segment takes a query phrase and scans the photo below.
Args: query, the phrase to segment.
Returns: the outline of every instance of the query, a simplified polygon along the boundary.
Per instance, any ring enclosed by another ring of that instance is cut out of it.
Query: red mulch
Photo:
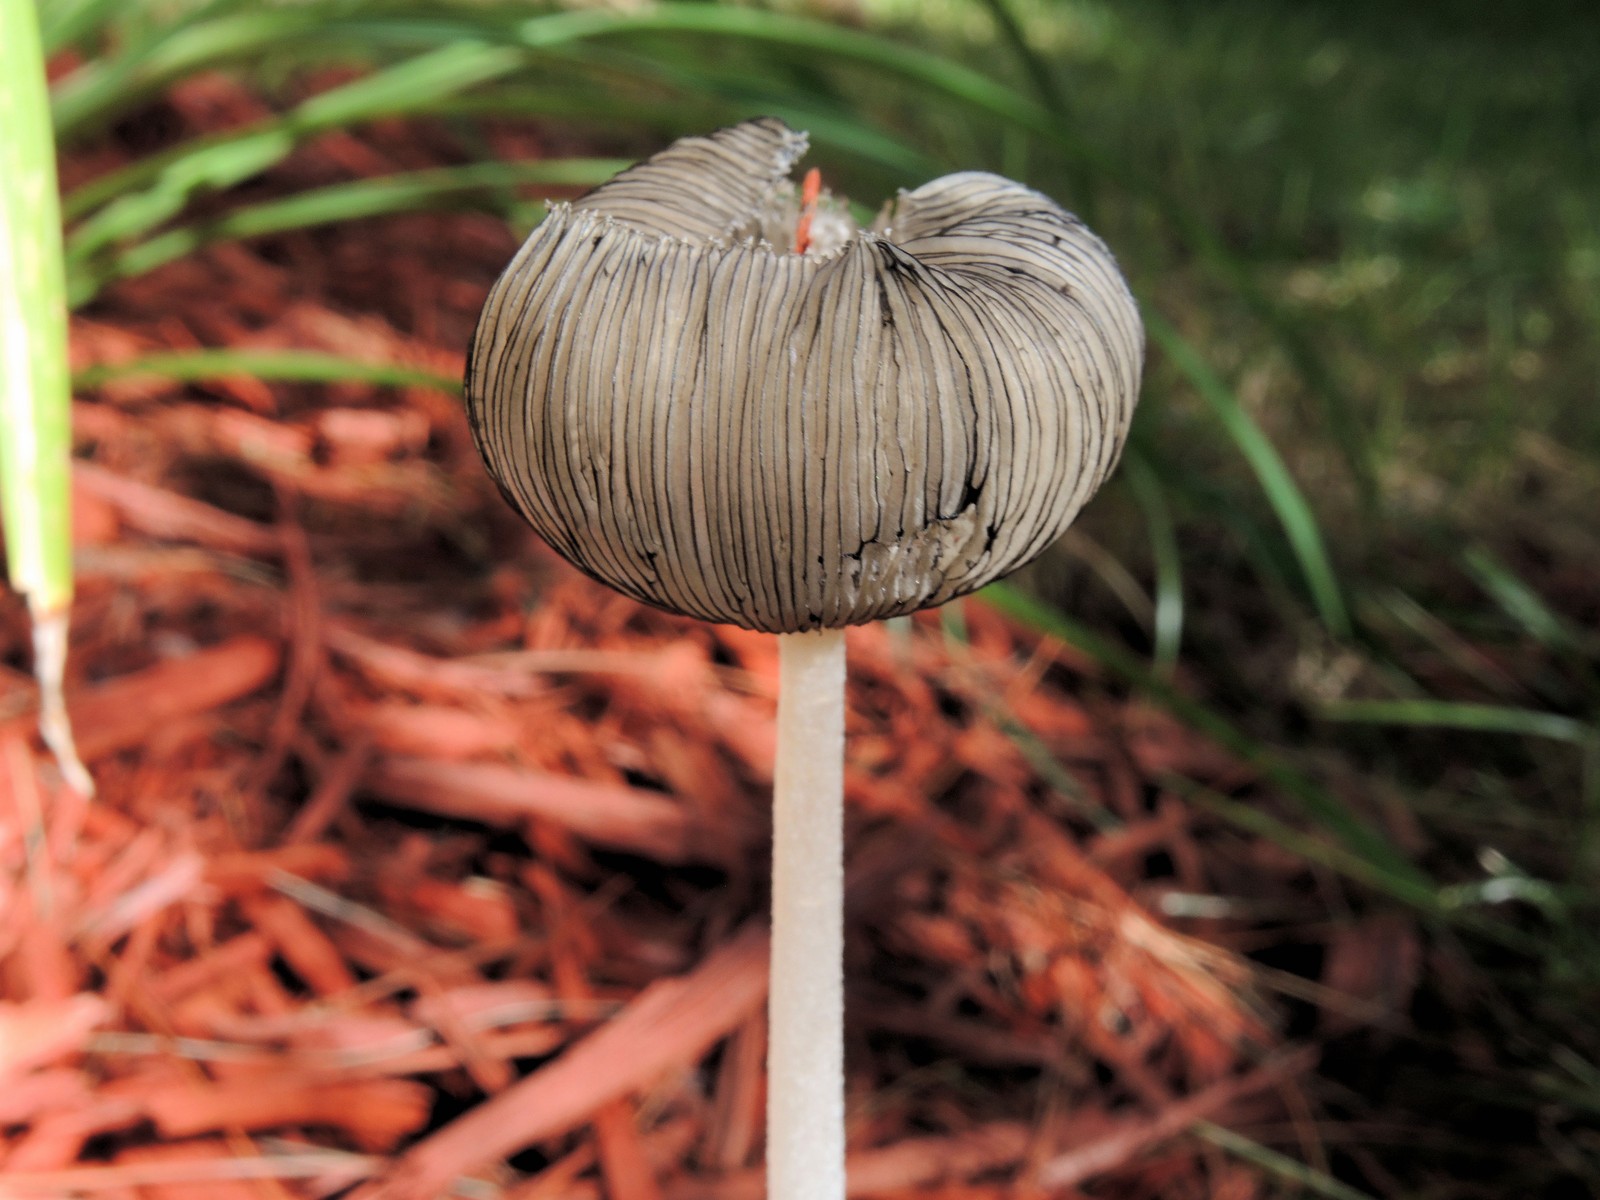
[[[81,576],[68,689],[81,746],[101,791],[92,802],[66,791],[34,736],[21,605],[0,605],[0,1184],[5,1195],[229,1200],[353,1194],[367,1200],[444,1196],[635,1200],[759,1199],[763,1097],[764,901],[776,659],[773,639],[649,612],[576,576],[520,525],[484,477],[455,397],[420,388],[281,385],[240,378],[203,385],[124,380],[78,398],[77,531]],[[848,994],[852,1196],[964,1199],[1078,1196],[1234,1200],[1277,1194],[1273,1181],[1190,1132],[1197,1120],[1220,1123],[1319,1163],[1315,1037],[1392,1013],[1414,945],[1407,929],[1328,920],[1338,889],[1298,860],[1181,805],[1160,782],[1174,770],[1241,797],[1258,794],[1248,769],[1107,683],[1083,657],[968,603],[966,644],[946,636],[938,614],[850,633]],[[73,322],[76,366],[191,346],[300,347],[457,373],[477,305],[514,243],[496,218],[457,213],[368,222],[219,247],[117,287]],[[254,188],[258,192],[452,160],[459,151],[434,127],[394,125],[322,138]],[[224,80],[203,77],[179,88],[163,107],[171,137],[235,123],[260,102]],[[1322,982],[1266,971],[1246,957],[1282,945],[1321,965]],[[75,179],[126,157],[115,139],[66,167]],[[503,153],[536,152],[537,135],[501,133]]]

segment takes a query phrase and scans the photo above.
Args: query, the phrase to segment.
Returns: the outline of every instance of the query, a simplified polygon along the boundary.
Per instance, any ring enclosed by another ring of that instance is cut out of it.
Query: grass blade
[[[175,78],[227,58],[251,54],[278,40],[314,32],[311,23],[303,16],[289,12],[269,11],[236,14],[207,21],[186,23],[169,30],[157,44],[130,47],[119,54],[87,63],[58,82],[53,90],[52,109],[57,137],[65,140],[107,120],[118,111],[138,102]]]
[[[1154,662],[1158,672],[1168,676],[1176,665],[1180,653],[1184,613],[1184,598],[1181,555],[1171,514],[1159,478],[1143,455],[1131,450],[1122,462],[1134,496],[1143,510],[1151,541],[1151,550],[1155,573]]]
[[[39,6],[40,35],[44,55],[49,56],[99,30],[126,0],[56,0]]]
[[[1462,557],[1465,567],[1479,585],[1527,634],[1546,647],[1557,650],[1572,650],[1579,641],[1563,619],[1555,614],[1538,594],[1484,546],[1475,545],[1467,548]]]
[[[983,589],[983,599],[1001,612],[1082,649],[1113,674],[1146,695],[1184,723],[1245,760],[1362,861],[1369,870],[1362,881],[1383,880],[1383,889],[1429,912],[1437,911],[1437,888],[1421,870],[1404,858],[1388,839],[1350,812],[1340,801],[1205,706],[1188,697],[1144,667],[1135,656],[1050,607],[1001,582]]]
[[[68,605],[72,593],[68,507],[69,393],[66,361],[66,315],[54,151],[45,109],[45,84],[32,3],[0,5],[0,247],[0,400],[3,404],[4,435],[0,440],[0,483],[6,526],[7,563],[12,586],[27,596],[36,613],[53,612]]]
[[[649,79],[685,97],[700,95],[719,100],[713,120],[721,122],[765,115],[779,116],[795,128],[806,129],[814,144],[832,146],[885,169],[898,181],[924,179],[944,172],[945,165],[861,119],[852,109],[811,92],[776,86],[770,71],[758,74],[713,72],[698,65],[681,67],[640,53],[616,54],[597,50],[585,54],[583,62],[593,68],[610,68],[612,73],[635,84]]]
[[[425,386],[456,394],[461,388],[461,379],[399,364],[372,363],[329,354],[305,351],[252,351],[208,349],[148,355],[119,364],[90,367],[74,373],[73,382],[78,388],[91,388],[115,379],[131,377],[157,377],[183,382],[244,376],[265,380],[316,383],[365,383],[392,387]]]
[[[1245,1161],[1326,1200],[1373,1200],[1372,1196],[1342,1183],[1323,1172],[1209,1121],[1200,1121],[1193,1127],[1199,1136]]]
[[[67,324],[54,147],[49,122],[43,56],[33,3],[0,3],[0,507],[5,525],[8,576],[12,586],[26,596],[34,623],[35,669],[41,688],[40,728],[70,784],[88,794],[93,786],[74,749],[62,694],[68,615],[73,588],[70,519],[70,398],[66,351]]]
[[[515,49],[467,43],[425,53],[306,100],[284,116],[242,131],[189,144],[144,160],[78,190],[67,202],[68,212],[80,213],[102,201],[110,201],[73,230],[67,245],[69,267],[77,267],[108,246],[138,237],[179,213],[197,190],[218,190],[238,184],[283,160],[299,143],[315,133],[361,121],[421,109],[472,86],[505,75],[519,66],[522,57]],[[149,186],[137,191],[131,189],[147,181]]]
[[[157,153],[146,155],[75,188],[62,202],[69,220],[78,220],[99,207],[165,178],[178,182],[190,176],[211,187],[223,186],[244,177],[226,172],[219,181],[204,177],[204,157],[215,153],[225,167],[233,157],[245,159],[256,156],[261,170],[282,158],[301,139],[345,125],[422,108],[434,113],[471,86],[502,76],[520,60],[508,60],[504,47],[483,47],[472,42],[464,52],[454,46],[449,54],[425,53],[304,101],[283,115],[256,124],[186,142]],[[137,228],[117,231],[118,237],[141,231]]]
[[[1294,551],[1312,600],[1325,627],[1337,637],[1348,638],[1352,630],[1348,611],[1313,511],[1274,446],[1225,384],[1188,341],[1152,309],[1145,308],[1145,326],[1156,343],[1186,377],[1223,426],[1253,470]]]
[[[137,275],[212,243],[361,218],[456,205],[474,196],[493,195],[515,185],[535,183],[587,188],[599,184],[629,164],[629,160],[601,159],[571,159],[518,163],[484,163],[403,173],[332,185],[241,208],[204,223],[172,229],[127,248],[96,269],[81,268],[69,285],[69,299],[74,307],[87,302],[108,282]]]
[[[1065,100],[1057,86],[1048,64],[1034,49],[1028,39],[1027,34],[1006,0],[982,0],[983,6],[988,9],[1000,33],[1028,74],[1034,90],[1045,105],[1058,115],[1065,116],[1067,111]]]
[[[1388,630],[1395,628],[1421,642],[1429,651],[1492,695],[1508,698],[1525,697],[1528,693],[1511,672],[1453,630],[1433,612],[1399,587],[1388,585],[1357,594],[1356,601],[1364,635],[1370,639],[1383,639]],[[1390,647],[1383,652],[1389,661],[1397,663],[1404,659],[1404,650]]]
[[[1516,734],[1580,744],[1586,743],[1596,736],[1596,730],[1581,721],[1555,713],[1503,706],[1425,699],[1363,700],[1329,702],[1317,708],[1318,714],[1327,720],[1494,733]]]
[[[1295,827],[1257,806],[1229,797],[1184,778],[1169,776],[1163,782],[1186,802],[1206,810],[1242,831],[1268,840],[1306,861],[1323,867],[1374,891],[1412,906],[1424,914],[1434,915],[1446,911],[1441,896],[1450,890],[1411,883],[1377,867],[1367,858],[1338,843]]]
[[[54,84],[52,106],[57,136],[63,140],[89,132],[138,105],[170,83],[189,74],[239,60],[256,59],[292,46],[300,63],[330,58],[370,62],[379,51],[434,50],[484,40],[506,43],[495,23],[428,17],[353,17],[330,11],[324,4],[267,8],[156,24],[151,35],[133,38],[121,52],[88,62]]]
[[[816,56],[819,60],[851,61],[886,71],[991,112],[1045,128],[1051,123],[1047,112],[1004,85],[937,54],[873,35],[810,19],[761,10],[698,4],[663,4],[640,12],[621,12],[592,9],[532,18],[518,27],[519,42],[533,49],[552,49],[593,38],[644,33],[701,34],[764,43]]]
[[[1273,524],[1263,520],[1239,504],[1235,494],[1204,473],[1192,471],[1182,459],[1166,447],[1151,427],[1157,423],[1154,406],[1146,399],[1130,432],[1127,454],[1140,456],[1162,482],[1162,487],[1177,510],[1193,521],[1210,523],[1232,536],[1243,558],[1254,571],[1265,588],[1281,594],[1286,605],[1303,603],[1302,577],[1292,551]]]

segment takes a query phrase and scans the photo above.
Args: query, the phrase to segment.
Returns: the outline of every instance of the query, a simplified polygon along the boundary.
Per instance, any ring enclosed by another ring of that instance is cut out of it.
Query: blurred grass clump
[[[1504,1053],[1471,1091],[1560,1151],[1519,1163],[1518,1194],[1600,1177],[1600,1144],[1583,1131],[1600,1110],[1600,1034],[1584,1016],[1600,992],[1600,575],[1600,220],[1600,27],[1586,5],[1287,0],[791,0],[610,6],[436,0],[37,0],[46,51],[56,57],[52,116],[63,153],[115,143],[171,82],[207,69],[246,71],[277,114],[238,130],[149,149],[65,194],[67,295],[87,307],[110,286],[215,241],[444,204],[489,208],[524,229],[541,215],[529,185],[589,185],[668,137],[768,112],[806,129],[839,190],[868,202],[946,169],[989,168],[1030,182],[1080,212],[1116,249],[1149,315],[1152,359],[1147,392],[1120,480],[1055,556],[998,601],[1091,649],[1114,674],[1261,765],[1300,806],[1312,836],[1243,812],[1232,817],[1413,908],[1472,969],[1463,1011],[1493,1026]],[[278,196],[243,188],[311,138],[392,115],[443,120],[479,160]],[[371,377],[371,364],[215,350],[144,365],[180,377],[240,370],[298,378]],[[509,118],[557,129],[584,157],[490,162],[481,123]],[[363,71],[311,93],[308,72],[331,63]]]

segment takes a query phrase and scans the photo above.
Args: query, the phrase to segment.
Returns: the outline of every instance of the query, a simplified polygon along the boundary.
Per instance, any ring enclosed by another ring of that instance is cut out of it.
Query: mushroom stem
[[[779,635],[780,679],[774,803],[772,950],[770,988],[767,1152],[768,1200],[843,1200],[845,1193],[843,1030],[843,786],[845,639],[843,630]]]

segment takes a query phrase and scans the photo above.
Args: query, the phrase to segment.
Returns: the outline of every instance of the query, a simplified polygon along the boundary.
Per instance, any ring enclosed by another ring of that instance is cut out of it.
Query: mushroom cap
[[[856,230],[800,256],[761,238],[793,193],[787,179],[807,140],[770,117],[679,141],[573,203],[554,205],[492,288],[473,339],[466,378],[467,407],[479,449],[503,494],[555,549],[585,572],[635,599],[694,617],[777,633],[833,628],[911,612],[968,593],[1032,560],[1065,529],[1118,461],[1139,390],[1144,335],[1136,306],[1108,248],[1077,219],[1039,192],[989,173],[955,173],[903,194],[872,230]]]

